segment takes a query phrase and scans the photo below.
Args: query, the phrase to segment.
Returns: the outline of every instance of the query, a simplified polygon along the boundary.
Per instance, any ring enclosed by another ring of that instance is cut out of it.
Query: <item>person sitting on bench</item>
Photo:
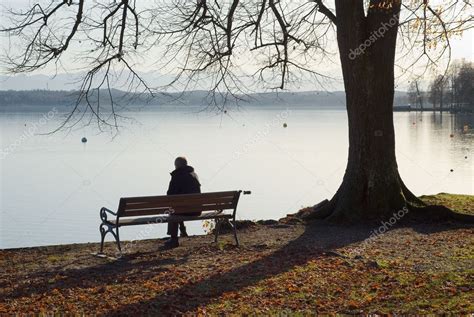
[[[167,193],[167,195],[172,195],[187,194],[200,193],[200,185],[199,179],[193,167],[189,166],[185,157],[177,157],[174,162],[175,170],[171,174],[171,179]],[[168,223],[168,234],[172,237],[167,241],[165,243],[164,248],[169,249],[174,248],[179,246],[178,235],[178,228],[180,229],[182,238],[183,237],[187,236],[186,229],[183,222],[178,223],[176,222]],[[179,214],[185,216],[197,216],[201,215],[201,212],[195,212],[193,213]]]

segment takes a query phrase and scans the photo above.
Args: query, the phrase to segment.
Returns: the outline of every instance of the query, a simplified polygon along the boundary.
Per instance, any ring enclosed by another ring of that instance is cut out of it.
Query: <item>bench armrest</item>
[[[105,207],[102,207],[100,210],[100,217],[102,221],[103,222],[107,222],[107,214],[110,214],[114,216],[118,216],[116,215],[118,214]]]

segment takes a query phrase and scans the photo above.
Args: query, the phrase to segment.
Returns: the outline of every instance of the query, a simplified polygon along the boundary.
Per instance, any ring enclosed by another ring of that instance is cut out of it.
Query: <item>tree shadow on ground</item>
[[[462,229],[467,229],[474,228],[474,224],[470,223],[464,223],[457,221],[447,221],[441,224],[433,223],[415,223],[417,222],[407,224],[403,224],[394,228],[394,229],[401,228],[409,228],[420,234],[430,234],[448,231]]]
[[[255,284],[262,280],[288,271],[296,266],[304,264],[313,259],[335,255],[330,250],[346,246],[350,244],[359,242],[367,238],[370,231],[368,227],[344,227],[318,222],[305,227],[304,233],[298,237],[269,255],[221,274],[214,273],[195,283],[189,283],[181,286],[177,289],[169,291],[164,294],[159,294],[154,298],[122,306],[118,309],[110,313],[110,315],[127,315],[136,312],[144,312],[150,314],[171,314],[192,312],[202,305],[206,305],[226,292],[239,290]]]
[[[151,278],[160,272],[169,270],[163,266],[172,264],[178,266],[187,263],[187,257],[177,258],[155,258],[139,261],[132,262],[135,258],[151,252],[144,252],[137,254],[132,254],[116,261],[108,262],[104,258],[104,262],[94,266],[89,266],[82,268],[74,268],[68,269],[52,268],[24,276],[22,283],[22,287],[15,288],[13,292],[4,295],[7,299],[12,299],[31,296],[37,294],[42,294],[50,291],[54,289],[61,290],[111,285],[121,281],[123,278],[132,279],[136,276],[142,279]]]
[[[347,227],[331,225],[320,221],[306,226],[304,233],[294,240],[269,255],[221,274],[212,274],[197,282],[183,285],[177,289],[158,295],[153,298],[122,306],[118,309],[110,313],[110,315],[125,315],[135,312],[145,312],[149,314],[177,314],[193,312],[199,307],[210,303],[226,292],[237,291],[271,277],[289,271],[296,266],[305,264],[309,261],[322,257],[337,256],[332,250],[360,242],[368,239],[375,226],[353,226]],[[390,229],[409,227],[417,232],[426,234],[468,227],[468,225],[452,222],[454,223],[422,225],[418,223],[406,224],[402,226],[395,226]]]

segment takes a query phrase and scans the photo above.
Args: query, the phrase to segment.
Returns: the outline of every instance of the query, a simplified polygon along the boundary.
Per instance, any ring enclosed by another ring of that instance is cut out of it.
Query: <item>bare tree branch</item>
[[[257,81],[261,89],[285,89],[288,83],[301,81],[306,76],[311,76],[316,84],[331,78],[321,73],[319,65],[338,60],[333,51],[340,21],[350,19],[356,14],[360,23],[371,23],[375,31],[379,22],[369,20],[372,10],[385,10],[394,5],[403,7],[399,19],[399,59],[403,61],[399,66],[401,73],[412,73],[415,65],[439,65],[451,56],[450,39],[473,27],[472,5],[468,1],[450,0],[437,4],[433,1],[371,0],[357,0],[356,4],[338,0],[332,3],[322,0],[298,1],[280,0],[158,0],[154,2],[137,2],[130,0],[97,0],[89,2],[82,0],[49,0],[49,5],[36,4],[25,10],[8,10],[9,23],[0,29],[13,42],[13,48],[3,59],[10,73],[32,72],[52,64],[60,65],[65,58],[78,60],[86,69],[75,111],[87,111],[95,116],[99,125],[117,127],[117,117],[115,113],[118,105],[109,91],[118,86],[128,90],[153,96],[157,90],[175,89],[209,89],[208,102],[219,111],[225,108],[225,102],[241,100]],[[151,58],[156,66],[174,77],[166,86],[153,88],[139,75]],[[354,37],[354,49],[372,34],[361,33]],[[357,12],[338,13],[337,6],[354,7]],[[101,98],[106,98],[111,107],[112,114],[106,114]],[[121,84],[116,73],[122,74],[125,82]],[[107,94],[101,93],[101,89],[109,90]]]

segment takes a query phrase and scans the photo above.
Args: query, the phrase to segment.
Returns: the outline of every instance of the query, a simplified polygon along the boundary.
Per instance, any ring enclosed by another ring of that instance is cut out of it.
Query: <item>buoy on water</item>
[[[86,137],[83,137],[81,140],[82,143],[87,143],[87,141],[88,141]]]

